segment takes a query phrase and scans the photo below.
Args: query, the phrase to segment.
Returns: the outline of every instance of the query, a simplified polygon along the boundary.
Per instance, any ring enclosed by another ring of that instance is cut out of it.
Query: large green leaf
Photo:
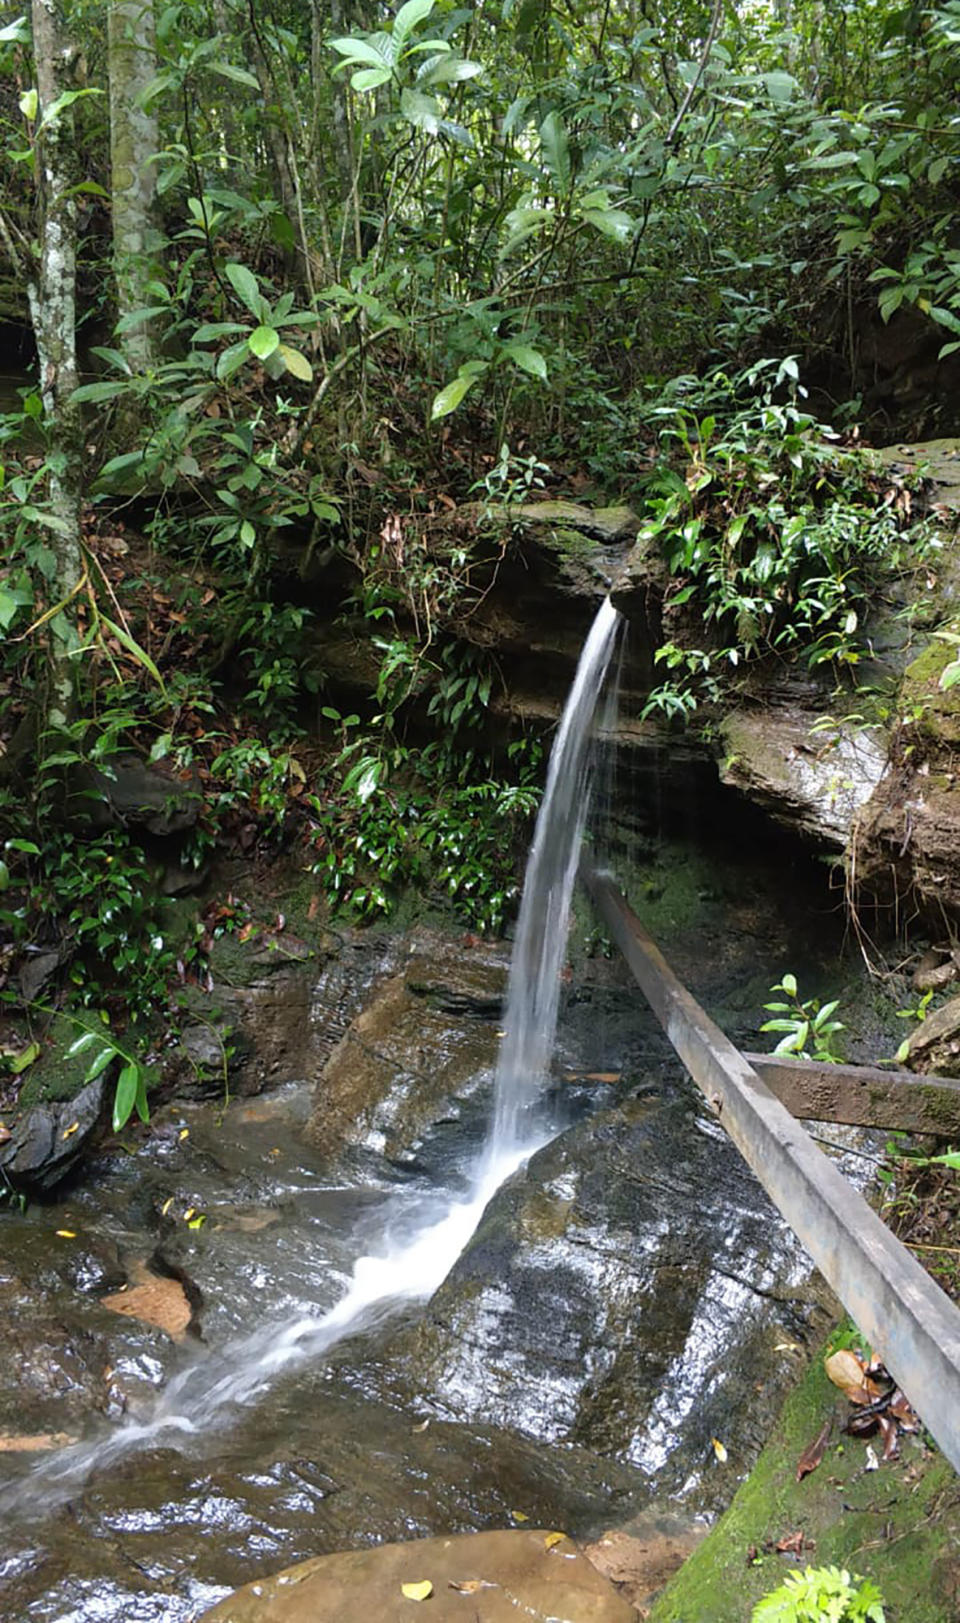
[[[466,375],[461,373],[442,389],[434,398],[431,409],[431,420],[437,420],[454,411],[477,380],[478,374]]]
[[[571,167],[567,132],[562,120],[556,111],[552,111],[543,121],[540,127],[540,137],[542,150],[545,162],[556,184],[557,193],[561,196],[565,196],[569,193],[571,182]]]
[[[519,367],[526,372],[545,381],[548,377],[546,362],[542,354],[530,346],[518,343],[510,343],[505,348],[505,353]]]
[[[206,65],[210,70],[222,77],[252,89],[259,91],[260,87],[257,78],[250,72],[231,63],[222,61],[208,61]]]
[[[251,352],[259,359],[264,360],[278,348],[280,343],[279,334],[272,326],[262,324],[255,328],[248,337],[248,345]]]
[[[393,35],[395,40],[402,44],[417,25],[432,12],[435,0],[405,0],[394,20]]]
[[[365,92],[377,88],[392,78],[392,69],[385,67],[380,68],[368,68],[362,69],[353,74],[351,78],[351,87],[360,92]]]
[[[128,1061],[123,1067],[118,1078],[115,1093],[113,1109],[113,1130],[118,1133],[126,1124],[135,1106],[141,1086],[141,1067],[134,1061]]]
[[[312,382],[313,369],[309,360],[299,351],[283,342],[278,345],[278,354],[282,359],[287,371],[293,376],[304,382]]]
[[[416,90],[405,88],[401,95],[401,114],[413,125],[431,136],[438,133],[441,121],[439,105],[433,97],[427,96]]]
[[[265,300],[260,292],[256,276],[245,266],[235,262],[228,262],[224,268],[224,273],[237,295],[258,321],[262,321],[268,313]]]
[[[347,59],[340,67],[345,68],[356,62],[362,62],[377,68],[390,65],[381,51],[366,40],[352,37],[343,37],[329,41],[331,48]]]
[[[480,63],[452,54],[441,56],[424,64],[417,76],[417,83],[422,86],[449,83],[459,83],[473,78],[483,73],[483,68]]]

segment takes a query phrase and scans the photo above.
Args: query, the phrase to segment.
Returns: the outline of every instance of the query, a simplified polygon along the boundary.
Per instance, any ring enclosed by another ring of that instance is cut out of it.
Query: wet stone
[[[30,1110],[14,1128],[11,1138],[0,1147],[0,1167],[11,1188],[24,1193],[49,1193],[64,1179],[79,1159],[99,1126],[104,1107],[105,1077],[101,1076],[87,1086],[70,1102],[39,1105]]]
[[[429,1601],[429,1617],[439,1623],[514,1623],[518,1616],[540,1623],[562,1618],[565,1623],[635,1623],[636,1612],[564,1535],[548,1530],[510,1530],[387,1545],[324,1556],[248,1585],[205,1614],[205,1623],[336,1623],[345,1618],[384,1619],[405,1616],[420,1598]]]

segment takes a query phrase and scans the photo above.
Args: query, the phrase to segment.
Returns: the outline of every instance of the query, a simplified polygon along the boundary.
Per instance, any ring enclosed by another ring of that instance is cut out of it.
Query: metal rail
[[[816,1146],[734,1045],[703,1011],[667,964],[652,938],[630,909],[611,876],[583,868],[581,878],[612,939],[616,942],[668,1037],[723,1126],[841,1301],[909,1398],[954,1468],[960,1470],[960,1312]]]

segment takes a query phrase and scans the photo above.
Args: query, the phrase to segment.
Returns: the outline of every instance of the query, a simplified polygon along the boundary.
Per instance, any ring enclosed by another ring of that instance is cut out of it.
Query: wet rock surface
[[[412,1600],[403,1594],[405,1584],[430,1602],[430,1616],[445,1623],[461,1623],[466,1611],[472,1623],[514,1623],[518,1613],[533,1623],[548,1623],[562,1617],[566,1623],[634,1623],[636,1612],[568,1539],[548,1530],[492,1532],[390,1545],[322,1557],[246,1587],[206,1614],[207,1623],[332,1623],[351,1616],[377,1618],[397,1617]]]
[[[656,1493],[684,1496],[699,1509],[711,1509],[729,1493],[711,1439],[725,1440],[741,1468],[759,1452],[798,1354],[819,1321],[805,1256],[719,1127],[683,1098],[635,1099],[576,1125],[543,1150],[494,1197],[470,1243],[417,1325],[387,1351],[384,1371],[393,1393],[418,1398],[444,1416],[514,1429],[552,1443],[567,1441],[635,1466]]]
[[[33,1107],[17,1122],[8,1140],[0,1145],[0,1168],[11,1190],[27,1194],[45,1194],[55,1189],[68,1175],[81,1158],[100,1127],[105,1112],[106,1080],[102,1074],[69,1102],[43,1104]]]
[[[326,1154],[335,1154],[346,1144],[367,1144],[393,1157],[404,1152],[432,1121],[457,1109],[457,1101],[472,1093],[491,1072],[497,1055],[497,1024],[502,1014],[509,955],[504,945],[416,935],[404,967],[381,984],[330,1055],[317,1083],[314,1108],[307,1129],[308,1142]]]

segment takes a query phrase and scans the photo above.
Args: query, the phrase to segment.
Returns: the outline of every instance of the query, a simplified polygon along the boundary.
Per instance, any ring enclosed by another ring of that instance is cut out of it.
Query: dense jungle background
[[[924,470],[900,477],[860,447],[950,436],[960,430],[960,243],[957,236],[959,6],[808,0],[572,6],[527,0],[289,3],[40,0],[0,9],[0,341],[3,347],[0,519],[0,795],[5,1067],[0,1104],[9,1106],[56,1046],[73,1048],[84,1077],[116,1065],[115,1125],[148,1111],[151,1050],[211,982],[210,947],[225,935],[284,951],[286,917],[204,888],[212,863],[287,864],[307,884],[298,922],[386,916],[409,890],[454,907],[470,931],[499,933],[510,921],[554,711],[536,700],[566,673],[529,620],[522,682],[508,680],[489,603],[538,591],[529,530],[548,527],[553,556],[598,598],[641,548],[623,602],[647,638],[634,673],[635,723],[666,757],[718,736],[718,718],[768,683],[813,673],[826,711],[891,716],[892,698],[862,681],[871,603],[898,582],[903,613],[925,595],[937,540],[928,515],[916,524]],[[893,717],[909,754],[918,715]],[[590,618],[582,603],[572,616],[574,644]]]

